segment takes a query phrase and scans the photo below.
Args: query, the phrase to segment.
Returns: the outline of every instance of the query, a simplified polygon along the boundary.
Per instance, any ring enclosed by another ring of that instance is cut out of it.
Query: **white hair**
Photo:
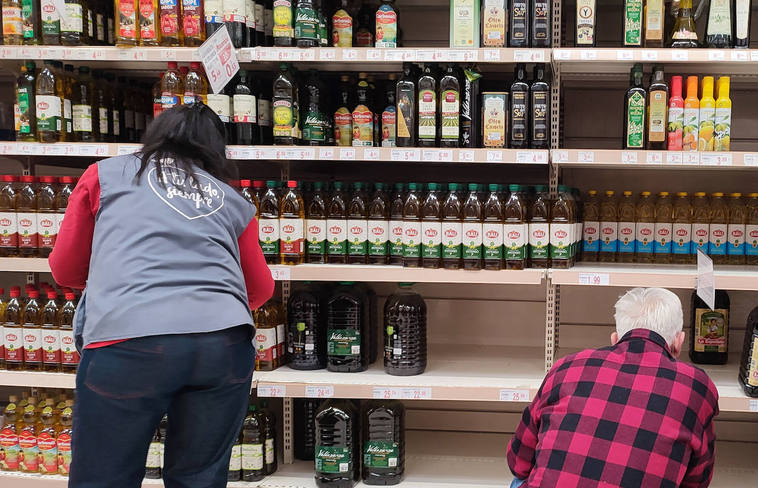
[[[615,304],[615,319],[617,332],[620,338],[633,329],[645,329],[653,331],[662,336],[670,346],[673,343],[677,334],[683,329],[683,313],[681,303],[677,295],[667,289],[659,288],[634,288],[621,297]]]

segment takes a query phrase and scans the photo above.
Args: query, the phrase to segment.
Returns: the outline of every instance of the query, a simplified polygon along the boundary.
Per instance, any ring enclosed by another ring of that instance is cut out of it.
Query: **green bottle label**
[[[361,338],[360,331],[355,329],[330,329],[328,332],[327,351],[328,355],[335,356],[356,356],[361,354]]]
[[[312,112],[309,112],[306,117],[303,129],[303,139],[310,141],[317,141],[324,142],[326,138],[324,126],[321,122],[320,114]]]
[[[634,92],[629,98],[627,111],[628,115],[627,124],[627,139],[626,144],[627,148],[643,149],[645,113],[645,98],[640,92]]]
[[[41,8],[41,29],[43,35],[58,35],[60,32],[60,18],[59,13],[53,1],[49,0],[42,0],[40,4]]]
[[[315,10],[311,8],[296,8],[295,29],[295,39],[318,40],[318,35],[319,25],[318,16]]]
[[[315,470],[320,473],[330,474],[349,473],[352,471],[351,447],[327,447],[317,445],[315,451]]]
[[[394,468],[398,466],[399,454],[399,445],[397,442],[385,441],[366,441],[364,444],[363,456],[364,454],[364,466],[371,468]]]
[[[23,32],[23,39],[34,39],[35,37],[34,24],[35,26],[34,17],[34,0],[22,0],[22,10]]]
[[[21,134],[27,134],[31,133],[30,110],[30,96],[27,88],[18,88],[18,94],[17,96],[18,100],[17,107],[18,105],[17,122],[17,132]]]
[[[626,0],[625,5],[625,46],[637,46],[641,45],[642,33],[642,13],[643,11],[642,0]]]

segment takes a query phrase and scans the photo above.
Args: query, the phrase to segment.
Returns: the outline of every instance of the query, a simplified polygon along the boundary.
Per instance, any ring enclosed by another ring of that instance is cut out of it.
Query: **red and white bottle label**
[[[43,329],[42,339],[43,351],[43,363],[47,365],[56,365],[61,363],[61,354],[60,331],[56,329]]]
[[[61,364],[69,366],[79,364],[80,356],[75,346],[74,332],[70,329],[60,330],[61,363]]]
[[[277,358],[277,351],[278,353],[276,328],[258,328],[255,335],[256,345],[256,361],[272,361]]]
[[[39,248],[52,249],[56,241],[58,232],[58,214],[50,213],[38,213],[37,216],[38,244]]]
[[[303,219],[298,219],[280,218],[280,229],[279,234],[281,250],[282,254],[301,255],[304,251],[304,232]]]
[[[35,213],[17,213],[18,220],[19,248],[38,248],[37,214]]]
[[[6,362],[17,363],[23,362],[23,354],[24,346],[22,333],[24,332],[21,328],[15,327],[11,328],[6,326],[4,329],[5,343],[5,356]]]
[[[25,363],[42,363],[42,330],[38,328],[31,329],[23,328],[23,335],[24,359]]]
[[[0,247],[5,248],[16,248],[18,245],[18,223],[17,214],[14,212],[0,212]]]

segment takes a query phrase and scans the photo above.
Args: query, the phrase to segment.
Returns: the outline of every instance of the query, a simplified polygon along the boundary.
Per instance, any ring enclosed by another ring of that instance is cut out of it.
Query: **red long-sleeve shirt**
[[[93,164],[85,171],[70,197],[66,213],[53,250],[49,258],[49,262],[54,279],[59,285],[79,289],[85,289],[88,276],[93,236],[100,202],[100,187],[97,164]],[[251,310],[261,306],[273,295],[274,282],[260,247],[258,239],[258,222],[254,217],[239,238],[240,262],[244,276],[248,300]],[[89,348],[106,345],[101,344],[90,344]]]

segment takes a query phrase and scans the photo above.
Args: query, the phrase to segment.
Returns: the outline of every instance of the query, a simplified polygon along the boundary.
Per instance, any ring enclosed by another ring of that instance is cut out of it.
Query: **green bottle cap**
[[[266,182],[266,186],[271,189],[273,189],[277,187],[277,182],[273,180],[267,180]]]
[[[380,191],[384,189],[384,184],[382,183],[375,183],[374,186],[375,189]]]
[[[324,183],[322,182],[313,182],[313,188],[315,191],[319,191],[323,189],[324,185]]]
[[[404,189],[404,184],[402,183],[395,183],[394,188],[395,186],[395,190],[402,192]]]
[[[499,185],[497,184],[489,184],[488,187],[490,192],[497,192],[499,189]]]
[[[468,186],[469,191],[470,191],[474,192],[478,190],[478,184],[474,183],[469,183]]]
[[[522,191],[521,190],[521,186],[517,184],[510,184],[509,187],[509,191],[514,192]]]
[[[362,190],[363,188],[363,183],[361,182],[353,182],[353,185],[352,185],[355,190]]]
[[[535,185],[534,188],[536,192],[541,193],[547,192],[547,186],[545,185]]]
[[[427,185],[427,189],[430,191],[437,191],[438,189],[438,184],[436,183],[428,183]]]
[[[411,191],[416,191],[417,189],[417,183],[408,183],[408,189]]]
[[[335,181],[333,184],[333,188],[336,190],[342,190],[343,188],[343,183],[339,181]]]
[[[459,184],[455,183],[449,183],[448,186],[448,190],[452,192],[453,191],[457,191],[459,188]]]

